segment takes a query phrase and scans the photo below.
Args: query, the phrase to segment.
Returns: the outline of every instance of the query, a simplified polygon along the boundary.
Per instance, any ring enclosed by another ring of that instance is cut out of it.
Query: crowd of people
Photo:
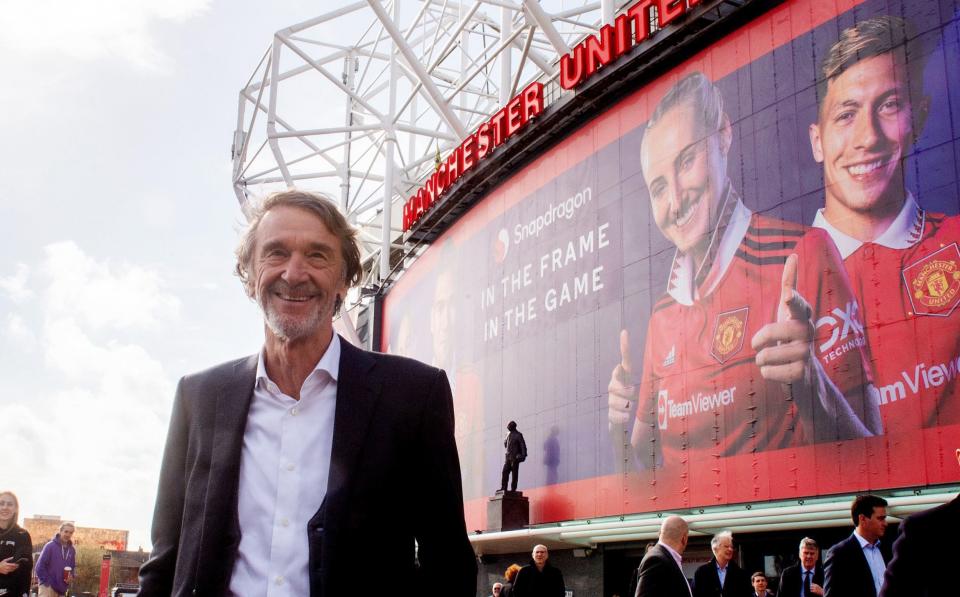
[[[950,563],[949,549],[942,548],[931,538],[960,523],[960,496],[948,503],[906,518],[892,549],[881,541],[887,530],[887,501],[876,495],[859,495],[851,503],[852,534],[828,549],[821,565],[820,547],[814,539],[804,536],[799,545],[799,563],[785,568],[780,575],[777,597],[890,597],[940,595],[950,594],[945,575],[936,573]],[[681,516],[670,516],[662,524],[658,542],[645,554],[638,570],[635,597],[771,597],[775,594],[768,590],[769,579],[763,571],[751,573],[742,569],[734,559],[733,533],[726,531],[717,532],[711,539],[712,559],[696,569],[692,583],[684,576],[682,559],[689,537],[689,525]],[[960,448],[956,456],[960,464]]]
[[[951,594],[945,575],[934,572],[947,569],[952,560],[951,549],[939,546],[933,538],[960,523],[960,496],[945,504],[908,517],[903,521],[898,538],[892,545],[882,542],[887,530],[887,501],[881,497],[867,494],[855,496],[849,511],[854,528],[851,534],[828,549],[822,561],[820,544],[813,538],[803,537],[799,543],[797,563],[783,568],[775,593],[769,589],[770,581],[765,572],[744,570],[736,561],[733,532],[725,530],[712,535],[710,545],[713,555],[709,561],[696,569],[691,582],[685,575],[682,564],[689,538],[689,524],[680,516],[669,516],[662,522],[658,542],[649,544],[629,592],[635,597],[920,597]],[[528,565],[511,564],[506,570],[501,581],[492,584],[490,597],[564,597],[566,589],[561,571],[549,563],[549,551],[545,545],[535,545]],[[960,448],[955,454],[960,465]]]

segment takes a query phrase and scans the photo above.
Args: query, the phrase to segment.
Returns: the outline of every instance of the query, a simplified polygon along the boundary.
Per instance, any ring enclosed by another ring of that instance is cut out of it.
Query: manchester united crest
[[[904,268],[902,274],[915,314],[920,315],[949,316],[960,300],[960,250],[957,243],[953,243]]]
[[[711,355],[721,363],[723,363],[741,350],[743,345],[749,307],[744,307],[739,309],[718,314],[716,322],[711,350]]]

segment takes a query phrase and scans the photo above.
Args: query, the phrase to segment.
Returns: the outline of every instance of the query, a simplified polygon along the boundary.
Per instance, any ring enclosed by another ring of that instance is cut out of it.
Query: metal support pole
[[[397,79],[398,71],[396,65],[397,42],[391,38],[389,49],[389,85],[388,108],[385,145],[385,151],[384,194],[382,208],[382,229],[380,255],[379,280],[384,280],[390,275],[391,235],[391,221],[393,200],[394,158],[396,147],[395,111],[396,107]],[[399,0],[393,0],[392,17],[394,23],[398,21]]]
[[[615,0],[601,0],[601,16],[603,25],[614,25],[615,5]]]
[[[345,125],[346,129],[344,133],[344,162],[340,165],[341,189],[341,209],[344,214],[349,214],[350,177],[351,143],[352,134],[351,129],[353,122],[353,97],[349,94],[345,94]],[[344,64],[343,83],[351,92],[355,91],[354,84],[355,63],[352,53],[348,53],[344,58]]]
[[[500,30],[500,38],[501,44],[505,46],[500,54],[500,69],[499,102],[501,106],[505,106],[509,102],[512,79],[512,48],[508,45],[513,29],[513,11],[506,7],[501,7],[500,12],[501,19]]]

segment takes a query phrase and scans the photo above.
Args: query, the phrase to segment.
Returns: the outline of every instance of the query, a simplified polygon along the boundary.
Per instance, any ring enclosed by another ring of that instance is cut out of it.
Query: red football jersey
[[[881,412],[886,433],[897,433],[960,422],[960,399],[957,395],[957,376],[960,365],[960,294],[960,217],[926,213],[916,208],[917,216],[911,245],[905,248],[894,248],[871,242],[864,243],[847,256],[844,263],[863,310],[862,319],[873,358],[874,373],[880,394]]]
[[[845,396],[859,391],[871,380],[865,362],[866,342],[856,316],[857,305],[836,249],[825,231],[751,213],[738,202],[736,213],[729,221],[712,262],[694,278],[679,272],[676,262],[667,295],[654,306],[647,333],[634,451],[642,468],[680,466],[691,475],[709,475],[710,467],[718,471],[715,458],[802,445],[829,438],[836,423],[820,408],[812,423],[803,424],[794,401],[814,397],[792,396],[782,383],[763,379],[750,340],[764,325],[776,321],[784,262],[794,252],[799,258],[797,291],[809,302],[816,323],[815,354],[830,380]],[[696,289],[686,297],[674,290],[684,279]],[[862,418],[862,407],[852,409]]]

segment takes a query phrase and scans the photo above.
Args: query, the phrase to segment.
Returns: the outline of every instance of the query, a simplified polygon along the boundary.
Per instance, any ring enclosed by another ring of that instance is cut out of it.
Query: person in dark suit
[[[517,574],[510,594],[516,597],[564,597],[566,590],[562,572],[549,563],[549,551],[545,545],[539,544],[533,547],[530,563],[522,567]]]
[[[350,285],[358,283],[361,269],[356,233],[330,200],[319,195],[293,190],[271,195],[255,210],[237,251],[237,272],[249,296],[263,309],[266,339],[261,353],[182,378],[177,389],[163,458],[152,530],[153,552],[140,571],[140,596],[265,595],[271,585],[292,596],[392,595],[398,586],[418,586],[418,595],[472,597],[476,591],[476,560],[466,535],[451,393],[445,372],[409,359],[368,352],[352,346],[333,332],[332,322]],[[376,564],[365,556],[375,543]]]
[[[942,597],[956,592],[956,579],[948,572],[956,562],[956,551],[944,548],[941,541],[951,541],[960,525],[960,494],[950,502],[907,517],[900,526],[899,535],[893,546],[893,556],[886,570],[883,586],[879,597]],[[960,449],[956,449],[956,457],[960,465]]]
[[[714,556],[711,560],[697,569],[694,574],[693,597],[750,597],[753,592],[749,574],[741,568],[733,561],[734,549],[732,533],[728,531],[722,531],[711,538],[711,546]]]
[[[691,597],[690,587],[682,569],[682,555],[688,543],[688,526],[685,520],[678,516],[670,516],[662,523],[658,543],[647,551],[638,569],[638,580],[635,597]]]
[[[819,546],[815,540],[805,536],[800,542],[799,553],[800,562],[784,569],[781,575],[778,591],[779,597],[811,597],[811,595],[823,595],[824,574],[819,562]]]
[[[886,516],[886,500],[875,495],[860,495],[854,499],[851,509],[851,515],[856,527],[852,535],[830,548],[824,561],[824,597],[877,597],[882,584],[886,563],[889,559],[889,555],[879,540],[883,537],[887,525]]]

